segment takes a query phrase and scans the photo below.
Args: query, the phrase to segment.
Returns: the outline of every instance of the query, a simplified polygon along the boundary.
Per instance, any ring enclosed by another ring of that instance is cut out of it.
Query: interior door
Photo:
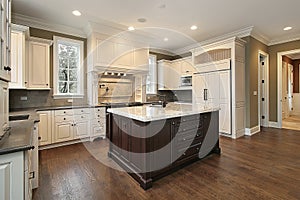
[[[260,68],[260,102],[260,116],[261,126],[266,126],[267,124],[266,118],[265,118],[267,114],[267,109],[266,111],[267,106],[266,99],[266,80],[265,65],[264,58],[261,57]]]
[[[288,114],[288,103],[287,99],[288,95],[287,78],[287,63],[283,61],[282,64],[282,119],[283,119],[287,118]]]

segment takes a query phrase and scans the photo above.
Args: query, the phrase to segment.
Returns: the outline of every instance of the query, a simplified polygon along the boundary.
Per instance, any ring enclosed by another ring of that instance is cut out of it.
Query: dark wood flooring
[[[178,171],[155,182],[150,190],[144,191],[127,173],[110,168],[103,164],[98,159],[114,164],[107,156],[107,148],[108,144],[106,140],[101,140],[51,149],[40,151],[40,187],[34,191],[33,199],[39,200],[81,199],[86,200],[93,199],[97,200],[140,199],[241,199],[289,199],[300,199],[300,131],[273,129],[269,128],[251,137],[245,137],[235,140],[223,137],[219,138],[222,151],[220,156],[215,154],[194,163]]]

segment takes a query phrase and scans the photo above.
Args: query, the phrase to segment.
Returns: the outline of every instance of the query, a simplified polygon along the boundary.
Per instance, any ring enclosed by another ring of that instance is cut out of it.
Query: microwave
[[[183,87],[188,86],[192,86],[192,76],[190,75],[186,76],[181,76],[181,85],[179,86]]]

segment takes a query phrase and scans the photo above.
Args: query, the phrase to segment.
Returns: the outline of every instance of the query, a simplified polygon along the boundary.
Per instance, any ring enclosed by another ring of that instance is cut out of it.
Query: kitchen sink
[[[27,120],[29,118],[29,114],[25,114],[27,115],[17,115],[9,116],[9,121],[25,120]]]

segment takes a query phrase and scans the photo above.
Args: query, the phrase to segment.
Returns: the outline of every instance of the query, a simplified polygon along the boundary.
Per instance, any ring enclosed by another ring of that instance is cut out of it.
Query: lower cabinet
[[[40,115],[39,132],[39,146],[44,146],[58,143],[67,142],[74,140],[90,138],[92,140],[98,137],[102,137],[105,138],[106,128],[106,114],[104,106],[99,108],[92,108],[70,109],[59,110],[41,111],[36,112]]]
[[[32,200],[32,191],[33,187],[31,166],[33,166],[32,159],[33,153],[32,149],[28,151],[22,151],[1,155],[0,156],[0,199],[11,200]]]
[[[39,114],[40,122],[38,126],[39,132],[39,146],[51,144],[52,142],[51,134],[52,130],[52,112],[54,111],[38,111],[40,112],[36,112]]]

